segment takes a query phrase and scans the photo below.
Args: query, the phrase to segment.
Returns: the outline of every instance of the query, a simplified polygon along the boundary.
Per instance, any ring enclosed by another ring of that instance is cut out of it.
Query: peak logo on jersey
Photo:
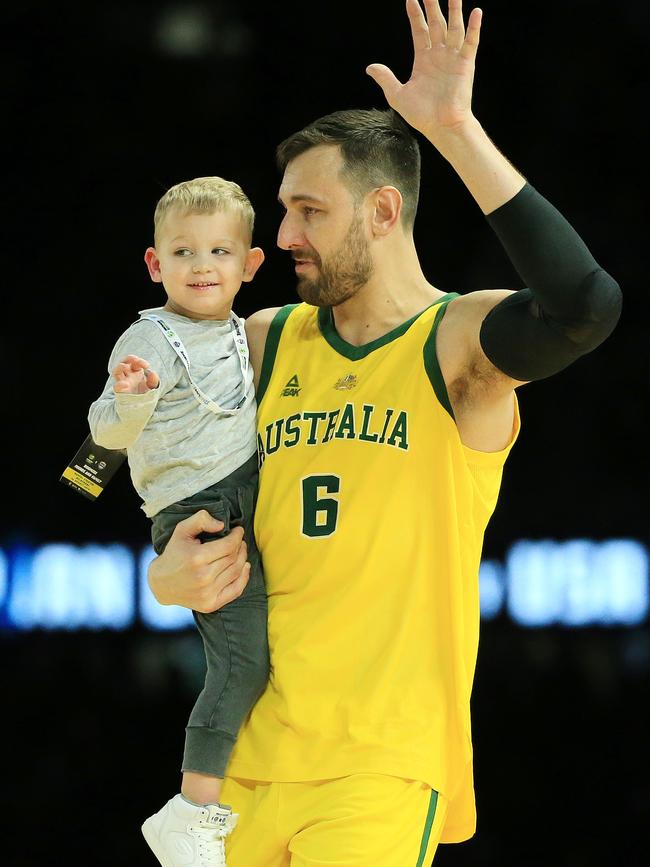
[[[348,374],[337,381],[333,387],[337,390],[350,390],[354,388],[358,383],[356,375],[352,374]]]
[[[351,440],[391,447],[408,452],[408,412],[397,411],[392,408],[380,409],[371,404],[364,404],[360,407],[348,402],[344,407],[329,411],[312,411],[293,414],[286,418],[279,418],[258,432],[258,455],[260,468],[266,457],[284,448],[292,448],[298,445],[311,446],[337,440]]]
[[[287,383],[284,388],[281,392],[281,397],[295,397],[299,395],[301,388],[298,378],[296,373]]]

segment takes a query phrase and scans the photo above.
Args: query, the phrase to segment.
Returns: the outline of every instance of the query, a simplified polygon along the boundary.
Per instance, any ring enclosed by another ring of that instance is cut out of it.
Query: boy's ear
[[[155,282],[162,282],[162,277],[160,269],[160,262],[155,250],[153,247],[148,247],[145,253],[144,258],[151,279]]]
[[[265,259],[265,255],[262,249],[258,247],[254,247],[248,252],[244,266],[243,281],[250,282]]]

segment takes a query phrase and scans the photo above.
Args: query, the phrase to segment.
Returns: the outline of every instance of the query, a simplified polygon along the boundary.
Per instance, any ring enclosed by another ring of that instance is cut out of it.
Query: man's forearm
[[[574,228],[544,197],[540,195],[497,149],[477,122],[473,121],[461,130],[436,138],[434,144],[455,169],[480,207],[527,288],[505,299],[488,314],[481,327],[480,340],[484,353],[497,368],[516,380],[527,381],[548,376],[562,369],[606,339],[617,323],[621,310],[621,291],[615,280],[600,267]]]
[[[455,131],[448,131],[437,137],[433,144],[455,170],[483,212],[487,215],[509,201],[523,188],[526,180],[497,148],[478,121],[474,119]]]

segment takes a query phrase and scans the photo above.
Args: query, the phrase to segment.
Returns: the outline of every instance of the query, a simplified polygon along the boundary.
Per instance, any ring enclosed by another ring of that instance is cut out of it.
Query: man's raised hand
[[[407,0],[406,5],[414,45],[414,60],[410,80],[402,84],[389,68],[380,64],[372,64],[365,70],[381,87],[389,105],[401,115],[406,122],[426,136],[435,145],[446,133],[455,131],[472,118],[471,105],[476,53],[479,45],[482,12],[479,8],[473,8],[465,30],[461,0],[449,0],[449,21],[445,21],[438,0],[424,0],[426,17],[418,0]]]

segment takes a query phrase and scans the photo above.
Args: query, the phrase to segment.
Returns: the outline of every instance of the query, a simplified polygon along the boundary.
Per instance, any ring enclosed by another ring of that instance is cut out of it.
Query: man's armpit
[[[526,383],[513,379],[493,364],[483,351],[480,340],[480,331],[483,320],[501,301],[515,293],[511,290],[479,290],[460,297],[451,303],[445,318],[441,324],[439,339],[439,360],[452,405],[475,405],[489,401],[491,397],[499,398],[509,391]]]

